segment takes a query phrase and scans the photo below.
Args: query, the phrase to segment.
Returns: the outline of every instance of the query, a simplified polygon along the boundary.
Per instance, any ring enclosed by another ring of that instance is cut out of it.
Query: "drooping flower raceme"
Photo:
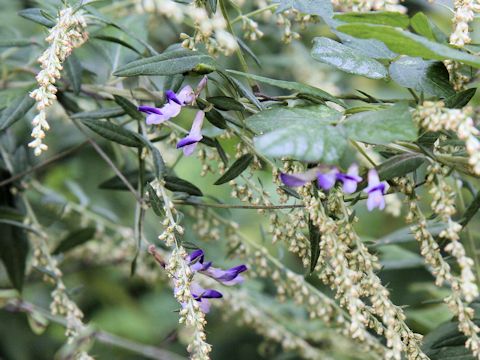
[[[30,95],[37,103],[37,107],[38,113],[32,121],[33,128],[31,135],[33,140],[27,145],[34,149],[34,154],[38,156],[49,148],[43,142],[46,133],[50,128],[46,118],[46,109],[51,106],[56,98],[57,89],[55,85],[56,81],[61,77],[61,72],[63,69],[63,63],[72,52],[74,48],[81,46],[88,39],[86,20],[81,10],[75,12],[73,8],[68,7],[60,11],[58,16],[56,25],[49,30],[49,34],[45,40],[51,45],[42,53],[38,59],[42,69],[36,77],[39,87],[32,91]]]
[[[320,166],[310,169],[303,173],[291,174],[281,173],[280,176],[281,181],[286,185],[292,187],[297,187],[305,185],[307,183],[317,179],[318,187],[324,190],[330,190],[335,185],[336,181],[341,181],[343,184],[343,189],[345,193],[350,194],[355,192],[358,184],[362,179],[358,174],[358,165],[352,164],[346,173],[340,172],[336,167]]]
[[[385,202],[384,195],[389,187],[388,183],[384,181],[380,182],[380,180],[377,171],[374,169],[370,169],[368,175],[368,185],[363,191],[368,194],[367,205],[367,210],[371,211],[376,208],[383,210],[385,207]]]

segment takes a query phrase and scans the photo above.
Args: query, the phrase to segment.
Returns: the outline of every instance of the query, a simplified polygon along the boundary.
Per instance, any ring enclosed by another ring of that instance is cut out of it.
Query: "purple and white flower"
[[[204,111],[198,111],[195,117],[190,131],[188,135],[177,143],[177,149],[182,148],[185,156],[189,156],[193,153],[198,142],[200,142],[203,138],[201,130],[205,115]]]
[[[200,249],[196,249],[187,256],[187,260],[190,268],[194,274],[199,273],[207,276],[225,285],[230,286],[242,283],[245,279],[240,274],[244,272],[248,269],[246,265],[242,264],[226,270],[218,268],[212,266],[212,262],[205,262],[204,251]],[[209,299],[221,298],[223,296],[221,292],[213,289],[204,289],[196,282],[192,282],[190,289],[193,297],[199,302],[199,306],[205,314],[209,311],[210,307]]]
[[[298,187],[303,185],[316,179],[317,181],[318,187],[326,191],[331,189],[335,185],[336,181],[341,181],[343,184],[343,189],[345,193],[350,194],[356,191],[357,185],[362,179],[358,174],[358,165],[352,164],[346,173],[340,172],[336,167],[320,166],[310,169],[303,173],[289,174],[281,173],[280,176],[281,181],[286,185],[290,187]]]
[[[374,169],[370,169],[368,175],[368,185],[363,191],[368,194],[367,205],[367,210],[371,211],[376,208],[383,210],[385,207],[385,201],[384,196],[387,191],[389,187],[388,183],[384,181],[380,182],[380,180],[377,171]]]
[[[149,125],[156,124],[160,124],[168,120],[177,116],[181,111],[182,107],[193,104],[200,93],[206,85],[207,81],[207,77],[205,75],[194,90],[190,85],[185,86],[177,93],[171,90],[165,91],[166,103],[161,108],[157,108],[148,106],[139,106],[138,110],[147,114],[146,123]]]

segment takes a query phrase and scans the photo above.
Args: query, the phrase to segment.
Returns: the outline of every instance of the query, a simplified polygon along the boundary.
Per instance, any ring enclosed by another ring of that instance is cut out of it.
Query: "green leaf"
[[[194,52],[189,50],[182,49],[180,50],[169,51],[159,55],[134,61],[120,68],[114,72],[114,76],[119,76],[126,77],[144,75],[169,75],[182,74],[191,71],[201,73],[208,73],[214,71],[217,66],[215,60],[210,56],[198,52]]]
[[[376,39],[385,43],[389,49],[397,53],[411,56],[443,61],[448,59],[458,61],[480,69],[480,57],[468,54],[454,49],[448,46],[431,41],[423,37],[398,28],[381,25],[357,24],[340,25],[337,30],[353,36],[364,39]]]
[[[344,125],[352,139],[373,144],[386,144],[394,141],[403,140],[412,141],[417,138],[417,130],[414,125],[407,103],[399,103],[387,109],[378,111],[370,111],[358,113],[353,115],[348,118]]]
[[[131,147],[142,147],[143,145],[142,141],[138,138],[137,134],[118,125],[113,124],[105,121],[95,120],[82,120],[83,124],[99,135],[107,139],[120,144]]]
[[[212,13],[215,14],[217,9],[217,0],[208,0],[208,5]]]
[[[354,37],[337,31],[333,31],[336,36],[341,40],[343,44],[351,48],[356,50],[360,53],[368,57],[376,59],[385,59],[390,60],[395,59],[398,55],[390,50],[388,48],[384,43],[378,40],[372,39],[359,39]]]
[[[54,255],[62,253],[65,253],[70,250],[90,240],[94,237],[96,230],[94,227],[86,227],[88,228],[79,229],[74,231],[69,234],[63,239],[60,242],[53,252]]]
[[[28,95],[19,98],[15,101],[10,104],[2,113],[0,120],[0,132],[8,128],[23,117],[33,106],[35,104],[35,100]]]
[[[142,114],[134,104],[129,100],[123,97],[118,95],[114,95],[114,99],[117,104],[125,111],[125,113],[131,117],[136,120],[142,121],[144,120],[144,116]]]
[[[0,39],[0,47],[25,47],[33,45],[37,45],[39,44],[30,39]]]
[[[369,78],[378,79],[385,78],[387,75],[387,71],[383,65],[377,61],[371,58],[366,56],[360,52],[328,38],[322,37],[318,37],[314,39],[314,45],[311,52],[312,57],[317,61],[328,64],[348,73],[365,76]]]
[[[316,266],[320,255],[320,249],[319,245],[321,236],[319,228],[309,219],[308,223],[309,229],[310,252],[310,273],[314,272]]]
[[[259,112],[258,113],[247,118],[246,122],[249,128],[258,134],[262,134],[268,132],[278,129],[290,126],[298,122],[305,126],[305,130],[308,130],[311,126],[315,127],[319,124],[324,124],[329,125],[337,123],[342,117],[342,113],[323,105],[319,105],[315,106],[297,107],[292,108],[286,107],[277,107]]]
[[[332,126],[319,123],[306,125],[301,120],[293,123],[287,127],[277,129],[254,138],[254,145],[256,149],[264,155],[276,158],[281,158],[285,157],[308,162],[320,162],[330,164],[338,163],[346,149],[348,144],[346,131],[340,126]]]
[[[18,15],[22,17],[42,25],[50,28],[54,26],[55,26],[55,22],[48,18],[44,10],[37,8],[30,8],[28,9],[22,10],[18,12]]]
[[[284,89],[298,92],[304,94],[308,94],[322,99],[328,101],[334,102],[342,106],[346,106],[343,102],[330,94],[322,90],[312,86],[296,82],[279,80],[272,79],[257,75],[245,73],[233,70],[226,70],[227,72],[232,74],[241,76]]]
[[[164,209],[164,205],[163,201],[159,198],[154,188],[149,184],[148,183],[147,188],[147,189],[149,197],[149,202],[152,209],[157,216],[162,217],[163,217],[165,213]]]
[[[385,25],[389,25],[395,27],[399,27],[404,29],[408,27],[410,22],[409,17],[405,14],[397,12],[379,11],[377,12],[352,12],[336,14],[334,17],[334,19],[349,23],[363,23]]]
[[[228,169],[213,185],[220,185],[228,182],[234,179],[240,175],[244,170],[248,168],[254,157],[250,154],[245,154],[236,160]]]
[[[397,177],[403,176],[415,170],[423,164],[426,160],[424,156],[420,154],[413,154],[405,153],[407,154],[402,154],[391,157],[379,165],[377,168],[378,173],[381,180],[390,179]]]
[[[430,60],[424,60],[420,58],[406,57],[402,57],[391,64],[389,68],[391,78],[398,84],[404,87],[411,88],[420,92],[441,97],[446,97],[454,95],[455,91],[450,83],[448,71],[443,63]]]
[[[227,111],[231,110],[238,111],[242,111],[244,110],[244,106],[239,102],[233,98],[225,96],[215,96],[213,97],[209,97],[208,96],[207,101],[214,105],[217,108],[221,110]]]
[[[165,176],[164,181],[165,179],[165,188],[171,191],[176,192],[183,192],[195,196],[203,196],[202,192],[199,188],[187,181],[183,179],[173,176]]]
[[[470,88],[455,94],[449,97],[444,100],[445,106],[448,108],[460,109],[467,105],[471,99],[472,99],[476,92],[476,88]]]
[[[71,54],[65,61],[65,68],[68,79],[69,79],[75,94],[77,95],[80,93],[82,80],[82,68],[81,64],[76,57],[75,54]]]
[[[125,113],[124,109],[120,107],[113,107],[109,108],[103,108],[98,110],[82,112],[73,114],[70,118],[78,120],[95,119],[99,119],[112,118],[116,117],[123,116]]]
[[[422,12],[418,12],[411,18],[410,22],[411,26],[417,34],[418,34],[430,40],[435,41],[436,41],[436,39],[429,21],[426,15]]]

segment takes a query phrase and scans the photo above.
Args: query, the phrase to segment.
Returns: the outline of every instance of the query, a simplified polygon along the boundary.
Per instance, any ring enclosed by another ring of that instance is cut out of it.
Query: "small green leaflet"
[[[435,41],[436,41],[436,39],[433,31],[429,21],[426,15],[422,12],[418,12],[411,18],[410,23],[411,26],[417,34],[421,35],[430,40]]]
[[[348,73],[365,76],[369,78],[378,79],[385,78],[388,74],[386,69],[382,64],[358,51],[326,37],[318,37],[314,39],[314,45],[311,52],[312,57],[317,61],[328,64]]]
[[[142,114],[132,102],[124,97],[118,95],[114,95],[114,99],[115,101],[125,112],[127,114],[131,117],[136,120],[142,121],[144,120],[144,116]]]
[[[448,97],[454,95],[455,92],[449,80],[449,74],[444,64],[441,62],[430,60],[426,60],[416,57],[410,57],[406,56],[399,59],[391,64],[389,68],[391,78],[398,84],[404,87],[411,88],[420,92],[441,97]]]
[[[173,176],[164,176],[165,184],[165,188],[171,191],[176,192],[183,192],[195,196],[203,196],[202,191],[197,187],[191,183],[183,179]]]
[[[120,144],[131,147],[142,147],[143,145],[142,141],[139,139],[137,134],[118,125],[113,124],[106,121],[94,120],[83,120],[82,123],[96,133],[101,136],[107,139]]]
[[[33,106],[36,101],[27,94],[26,96],[20,97],[15,101],[8,106],[8,108],[3,111],[0,120],[0,132],[8,128],[23,117]]]
[[[395,177],[400,177],[414,171],[426,161],[425,157],[421,154],[416,153],[412,154],[406,153],[407,154],[402,154],[391,157],[379,165],[377,168],[378,173],[381,180],[387,180],[391,179]]]
[[[82,244],[90,240],[94,237],[96,230],[94,227],[81,228],[83,229],[76,230],[67,235],[58,245],[55,249],[52,254],[56,255],[62,253],[64,253],[72,249],[77,246]]]
[[[220,185],[228,182],[229,181],[234,179],[242,173],[249,165],[252,161],[254,157],[250,154],[245,154],[235,161],[231,166],[213,185]]]
[[[126,77],[144,75],[169,75],[182,74],[191,71],[204,74],[214,71],[217,65],[214,59],[208,55],[183,49],[168,51],[162,54],[134,61],[127,64],[121,67],[114,72],[114,76],[119,76]]]
[[[459,61],[480,69],[480,57],[456,50],[448,46],[431,41],[426,38],[398,28],[382,25],[360,24],[353,23],[338,26],[337,30],[358,38],[367,39],[376,39],[385,43],[389,49],[397,53],[407,55],[414,57],[421,57],[426,59],[439,60],[441,61],[449,59]]]
[[[417,139],[417,130],[413,123],[408,104],[404,103],[399,103],[387,109],[376,111],[368,111],[354,114],[347,119],[344,125],[350,137],[355,140],[373,144],[384,144],[400,140],[407,140],[411,141]]]
[[[112,107],[108,108],[105,108],[97,110],[82,112],[76,113],[71,116],[71,118],[76,120],[95,119],[99,119],[112,118],[116,117],[123,116],[125,113],[124,109],[120,107]]]

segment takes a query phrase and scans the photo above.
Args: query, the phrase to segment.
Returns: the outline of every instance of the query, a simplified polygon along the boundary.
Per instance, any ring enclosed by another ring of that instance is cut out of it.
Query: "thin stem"
[[[231,21],[231,23],[232,25],[240,21],[244,18],[255,16],[264,12],[267,11],[275,9],[280,4],[276,3],[263,8],[258,9],[248,13],[240,15]]]
[[[211,208],[234,209],[258,209],[271,210],[286,209],[299,208],[303,208],[304,206],[303,204],[283,205],[246,205],[224,204],[212,204],[192,202],[188,201],[179,200],[174,202],[175,204],[182,205],[190,205],[194,206]]]

